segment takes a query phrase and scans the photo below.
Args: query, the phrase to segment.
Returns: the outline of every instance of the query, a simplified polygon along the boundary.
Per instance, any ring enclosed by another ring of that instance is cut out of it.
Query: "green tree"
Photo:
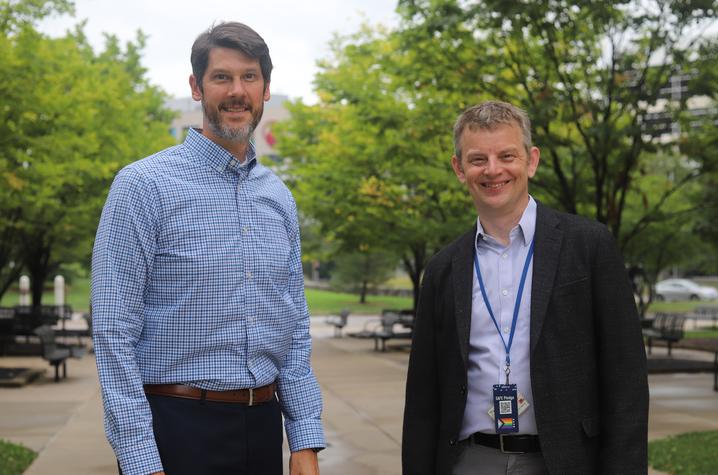
[[[139,32],[136,40],[122,47],[115,37],[107,35],[104,51],[94,53],[80,27],[60,38],[49,38],[39,33],[29,24],[20,22],[20,26],[0,37],[0,155],[0,187],[3,191],[0,253],[1,276],[6,279],[0,286],[3,292],[9,283],[8,278],[16,279],[18,264],[23,266],[31,276],[33,305],[40,305],[44,284],[61,263],[71,261],[88,262],[97,221],[112,177],[121,166],[174,142],[168,131],[172,114],[163,107],[165,95],[145,79],[139,60],[145,37]],[[13,268],[8,267],[11,260],[17,263]],[[38,8],[40,2],[27,2]]]
[[[395,255],[384,252],[375,252],[365,249],[365,250],[352,253],[343,253],[335,256],[335,266],[332,272],[331,279],[332,286],[346,291],[359,292],[359,303],[366,303],[366,298],[370,290],[375,289],[390,278],[397,264]]]
[[[434,67],[434,74],[426,74],[419,87],[460,92],[464,99],[494,97],[516,103],[524,107],[532,118],[536,142],[540,145],[544,162],[533,185],[543,199],[569,212],[589,215],[606,224],[624,247],[658,214],[664,202],[702,174],[700,161],[660,194],[649,197],[650,204],[637,220],[627,223],[624,215],[632,189],[640,186],[640,179],[656,152],[670,153],[676,141],[665,143],[658,134],[653,134],[645,122],[648,112],[659,109],[671,121],[678,121],[687,108],[685,98],[677,98],[664,90],[674,75],[692,72],[696,65],[694,59],[701,46],[716,40],[701,33],[717,18],[715,1],[641,1],[549,0],[535,3],[521,0],[487,0],[468,3],[451,0],[402,0],[399,7],[405,21],[401,33],[403,49],[415,51],[417,63]]]
[[[445,160],[451,155],[450,127],[461,109],[491,97],[521,105],[532,117],[535,142],[541,147],[543,163],[532,185],[532,193],[546,203],[569,212],[591,216],[609,226],[629,262],[637,264],[647,258],[653,281],[663,267],[685,261],[683,256],[656,247],[658,234],[668,233],[680,217],[697,216],[696,202],[690,199],[714,165],[710,155],[691,146],[695,118],[685,91],[669,86],[682,76],[690,82],[718,62],[715,36],[705,33],[717,17],[715,0],[676,1],[664,0],[566,1],[486,0],[468,3],[455,0],[401,0],[398,9],[403,21],[395,32],[363,30],[355,36],[336,40],[315,81],[320,103],[311,107],[298,102],[291,106],[292,118],[284,127],[279,147],[288,158],[300,203],[346,251],[355,251],[361,245],[398,251],[416,287],[427,257],[470,222],[474,215]],[[667,132],[649,118],[658,112],[670,127]],[[685,242],[696,243],[689,231]]]
[[[470,202],[450,168],[451,138],[446,129],[457,113],[456,106],[448,110],[434,110],[433,97],[421,97],[406,89],[404,75],[411,70],[406,57],[397,63],[400,53],[396,39],[391,33],[366,29],[352,37],[335,39],[332,56],[320,64],[321,71],[316,78],[316,88],[320,101],[318,105],[306,105],[300,100],[288,106],[292,119],[277,127],[279,151],[286,159],[288,181],[294,190],[300,209],[319,223],[322,233],[335,244],[337,253],[353,254],[368,248],[397,256],[412,280],[416,302],[421,275],[428,258],[444,244],[471,223]]]

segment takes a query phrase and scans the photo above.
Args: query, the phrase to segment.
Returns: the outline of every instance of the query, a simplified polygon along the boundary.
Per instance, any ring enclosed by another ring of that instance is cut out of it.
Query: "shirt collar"
[[[529,195],[529,201],[521,217],[517,226],[511,231],[510,235],[512,240],[515,238],[517,232],[523,239],[523,246],[529,246],[533,239],[535,234],[536,220],[536,210],[537,206],[535,201],[532,196]],[[484,233],[479,217],[477,217],[477,230],[475,240],[476,246],[482,240]]]
[[[256,163],[256,151],[253,137],[249,142],[245,157],[245,161],[241,163],[228,151],[202,134],[200,129],[190,128],[184,141],[184,145],[206,161],[207,165],[219,172],[223,173],[229,169],[237,173],[251,170]]]

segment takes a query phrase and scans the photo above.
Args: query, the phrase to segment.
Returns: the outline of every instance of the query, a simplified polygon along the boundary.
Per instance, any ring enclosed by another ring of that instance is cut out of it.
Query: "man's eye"
[[[505,154],[500,157],[502,161],[506,161],[507,162],[512,161],[517,157],[513,154]]]
[[[228,79],[228,76],[224,74],[217,74],[213,77],[217,80],[224,80]]]
[[[243,77],[248,81],[255,81],[257,78],[257,74],[255,73],[248,73]]]

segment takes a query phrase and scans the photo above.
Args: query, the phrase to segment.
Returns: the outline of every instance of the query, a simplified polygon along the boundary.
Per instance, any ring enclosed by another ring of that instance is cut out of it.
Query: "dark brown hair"
[[[262,37],[257,34],[253,29],[246,25],[238,22],[225,22],[213,26],[198,36],[192,47],[191,54],[191,61],[193,74],[197,82],[198,87],[202,90],[203,77],[207,68],[211,49],[219,47],[233,49],[259,61],[264,83],[265,90],[271,78],[271,72],[273,67],[268,48]]]

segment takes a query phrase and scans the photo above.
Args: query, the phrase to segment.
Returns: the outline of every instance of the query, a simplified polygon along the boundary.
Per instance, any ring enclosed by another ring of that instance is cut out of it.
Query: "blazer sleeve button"
[[[466,394],[467,388],[467,386],[466,385],[462,385],[460,389],[460,393],[463,395]]]
[[[449,441],[449,445],[454,446],[456,443],[456,439],[452,439]]]

